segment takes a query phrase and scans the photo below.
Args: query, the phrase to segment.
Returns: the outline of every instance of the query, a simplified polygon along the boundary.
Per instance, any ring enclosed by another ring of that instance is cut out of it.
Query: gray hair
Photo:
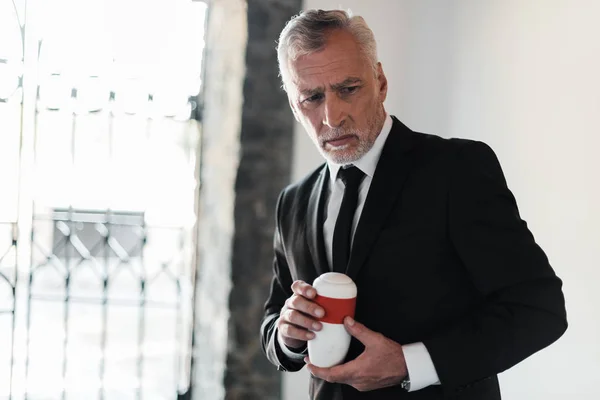
[[[372,31],[362,17],[352,15],[351,11],[335,10],[317,10],[313,9],[305,11],[294,17],[288,22],[280,34],[277,49],[280,76],[282,80],[284,90],[290,62],[302,56],[316,52],[324,48],[329,33],[333,30],[338,29],[345,30],[353,35],[357,41],[360,48],[376,73],[378,60],[376,41]]]

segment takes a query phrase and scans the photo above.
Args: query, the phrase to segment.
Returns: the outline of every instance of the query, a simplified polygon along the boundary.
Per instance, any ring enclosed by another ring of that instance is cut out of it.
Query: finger
[[[319,378],[331,383],[337,383],[330,380],[328,372],[329,372],[329,368],[321,368],[314,365],[310,362],[310,358],[308,356],[304,358],[304,360],[310,373],[315,377]]]
[[[279,322],[278,327],[279,333],[285,338],[293,339],[302,341],[306,341],[314,339],[315,333],[308,330],[294,325],[286,322]]]
[[[329,378],[336,382],[343,383],[352,384],[360,371],[360,364],[355,360],[346,363],[335,366],[329,369]]]
[[[305,357],[304,361],[307,363],[307,367],[313,375],[326,381],[332,383],[339,383],[352,384],[357,371],[357,363],[353,361],[329,368],[324,368],[318,367],[310,363],[309,357]]]
[[[346,329],[351,335],[362,343],[366,346],[375,342],[381,335],[377,332],[373,331],[369,329],[364,325],[356,321],[350,317],[346,317],[344,320],[344,325]]]
[[[307,298],[312,299],[316,296],[316,290],[309,284],[305,282],[300,280],[295,280],[297,281],[294,281],[291,287],[293,292],[298,295],[303,296]]]
[[[322,324],[314,319],[305,314],[293,309],[287,309],[282,315],[283,320],[292,324],[298,326],[305,328],[309,330],[313,330],[318,331],[322,329]]]
[[[286,301],[286,307],[289,309],[293,309],[318,318],[322,318],[325,313],[324,309],[314,302],[307,299],[302,296],[295,294]]]

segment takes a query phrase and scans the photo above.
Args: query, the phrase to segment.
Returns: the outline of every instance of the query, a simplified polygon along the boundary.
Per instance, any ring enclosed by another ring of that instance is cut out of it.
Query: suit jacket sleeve
[[[295,360],[288,357],[284,354],[277,339],[277,332],[276,323],[279,317],[280,311],[284,305],[286,300],[293,294],[291,288],[293,282],[290,274],[289,267],[286,260],[281,233],[281,212],[283,208],[283,199],[286,191],[283,191],[278,199],[276,215],[276,224],[274,238],[274,250],[273,273],[269,297],[265,305],[265,310],[263,319],[261,325],[261,343],[263,351],[271,363],[278,367],[279,370],[288,371],[298,371],[306,364],[301,360]]]
[[[455,391],[506,370],[559,338],[567,328],[564,298],[561,290],[562,282],[555,274],[542,250],[536,243],[526,224],[520,217],[514,197],[508,188],[496,156],[488,146],[480,142],[467,142],[458,152],[448,198],[449,234],[455,249],[474,285],[482,297],[482,305],[460,320],[436,333],[424,342],[430,353],[442,385],[446,390]]]

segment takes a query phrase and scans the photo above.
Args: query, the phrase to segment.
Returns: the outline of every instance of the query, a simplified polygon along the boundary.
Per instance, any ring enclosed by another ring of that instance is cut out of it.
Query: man
[[[515,200],[508,188],[493,150],[481,142],[443,138],[414,132],[386,113],[383,105],[387,92],[387,80],[377,57],[374,36],[362,18],[349,16],[345,11],[308,11],[291,20],[282,31],[278,47],[280,71],[294,116],[302,124],[327,162],[299,182],[284,189],[279,198],[276,218],[274,274],[261,330],[262,346],[269,360],[281,370],[298,371],[306,364],[311,372],[310,393],[311,399],[500,399],[497,375],[555,341],[568,328],[560,282],[518,212]],[[328,271],[345,272],[357,283],[358,291],[355,319],[345,318],[344,325],[353,338],[345,364],[330,368],[311,366],[305,343],[318,335],[324,310],[314,302],[315,290],[309,285],[317,276]]]

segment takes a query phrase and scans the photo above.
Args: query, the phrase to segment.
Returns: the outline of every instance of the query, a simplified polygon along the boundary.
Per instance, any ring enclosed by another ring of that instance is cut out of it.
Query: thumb
[[[356,321],[352,318],[348,316],[344,320],[344,324],[346,329],[351,335],[362,343],[366,346],[373,342],[376,337],[378,333],[369,329],[364,325]]]

